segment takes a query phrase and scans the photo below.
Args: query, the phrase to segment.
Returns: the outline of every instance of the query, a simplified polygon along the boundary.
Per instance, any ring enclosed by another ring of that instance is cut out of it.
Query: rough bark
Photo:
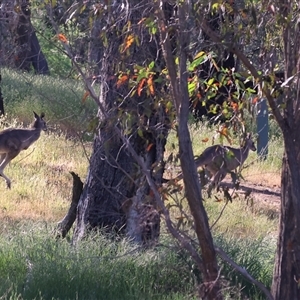
[[[300,159],[299,155],[300,151],[300,145],[295,146],[293,142],[289,141],[289,144],[285,146],[287,150],[283,159],[281,187],[281,209],[277,247],[272,288],[272,294],[275,299],[300,299],[300,290],[299,286],[300,282],[300,202],[300,188],[299,184],[300,180],[300,175],[299,168],[295,168],[294,166],[300,166]],[[299,145],[299,137],[297,143]]]
[[[69,172],[72,176],[73,180],[73,184],[72,195],[71,204],[68,212],[64,218],[58,223],[56,231],[56,237],[59,238],[65,238],[67,234],[71,228],[76,219],[76,214],[79,200],[82,192],[83,186],[83,184],[79,176],[73,172]]]
[[[15,67],[28,71],[29,71],[32,67],[37,74],[49,74],[49,68],[45,57],[41,49],[34,29],[31,23],[30,8],[30,1],[28,0],[18,1],[4,0],[1,1],[0,14],[0,62],[2,66],[14,68]]]
[[[91,41],[89,57],[96,66],[97,77],[100,84],[100,95],[97,99],[99,106],[99,125],[96,130],[93,149],[88,173],[81,198],[78,206],[77,223],[73,239],[74,243],[82,237],[87,228],[102,227],[119,232],[125,231],[136,242],[146,242],[149,237],[157,238],[160,226],[160,219],[157,212],[154,198],[148,184],[135,159],[130,155],[124,142],[117,133],[116,128],[128,138],[134,150],[151,171],[152,177],[158,186],[161,184],[164,165],[163,156],[168,128],[163,107],[157,107],[152,96],[145,93],[132,95],[127,83],[117,86],[116,72],[121,71],[132,71],[135,63],[141,65],[154,61],[156,65],[161,65],[160,57],[156,40],[150,37],[147,31],[137,25],[139,21],[150,14],[151,8],[147,1],[135,1],[114,4],[106,20],[96,20]],[[130,47],[126,53],[122,53],[122,48],[126,39],[126,34],[120,34],[127,25],[129,20],[131,25],[128,33],[139,36],[141,48],[137,45]],[[102,21],[108,29],[109,44],[105,45],[99,38],[98,26],[103,26]],[[107,25],[107,20],[111,21],[113,26]],[[97,47],[98,53],[94,52]],[[129,204],[129,208],[125,203]]]
[[[170,77],[172,98],[176,107],[178,124],[179,155],[185,188],[186,196],[195,225],[196,234],[200,244],[202,261],[197,264],[203,275],[203,283],[200,287],[199,292],[200,297],[204,299],[222,299],[222,295],[219,280],[218,282],[219,274],[217,260],[212,237],[208,222],[208,218],[202,202],[201,189],[197,174],[192,147],[190,135],[188,127],[189,103],[189,96],[187,88],[188,76],[187,67],[187,53],[189,45],[190,28],[186,23],[190,7],[188,3],[183,3],[178,7],[179,25],[178,23],[179,67],[177,71],[169,37],[164,14],[158,7],[156,7],[164,57],[165,58]]]
[[[38,74],[49,75],[49,70],[48,65],[45,57],[41,49],[34,29],[30,21],[31,13],[29,6],[29,1],[24,1],[21,5],[21,11],[19,15],[18,22],[16,30],[16,40],[18,48],[18,52],[16,56],[16,64],[17,68],[22,69],[28,71],[33,67],[34,71]]]
[[[299,76],[300,68],[300,25],[298,21],[299,5],[291,1],[287,0],[278,2],[278,6],[282,23],[282,27],[284,50],[285,76],[285,80],[293,79],[289,84],[288,88],[284,90],[283,99],[285,106],[279,119],[276,118],[282,130],[284,141],[285,152],[282,167],[281,196],[281,205],[279,231],[272,287],[272,293],[275,299],[300,299],[300,183],[300,140],[299,136],[300,126],[300,80]],[[270,102],[274,111],[276,103]],[[277,116],[280,113],[277,107]]]

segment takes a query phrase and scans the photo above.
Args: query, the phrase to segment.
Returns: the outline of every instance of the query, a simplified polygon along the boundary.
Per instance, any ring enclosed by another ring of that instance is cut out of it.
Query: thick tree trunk
[[[279,114],[276,103],[269,101],[271,107],[283,133],[285,151],[282,168],[281,197],[281,211],[279,233],[275,263],[272,287],[272,294],[276,300],[287,299],[300,299],[300,140],[299,136],[300,128],[300,81],[299,77],[300,67],[300,28],[298,20],[298,15],[299,5],[292,1],[285,0],[277,2],[281,20],[283,20],[282,25],[284,52],[285,74],[285,80],[291,80],[283,95],[284,110],[282,115]]]
[[[21,6],[21,13],[20,13],[16,30],[17,36],[16,40],[19,50],[16,57],[16,66],[21,69],[28,71],[33,67],[37,74],[49,75],[49,70],[48,65],[45,57],[40,47],[37,37],[30,20],[30,16],[31,14],[29,6],[29,1],[24,1]]]
[[[299,138],[294,138],[298,136],[299,132],[294,130],[286,134],[285,145],[286,152],[283,160],[281,188],[281,211],[279,229],[279,233],[277,249],[273,278],[272,289],[272,293],[275,300],[286,299],[300,299],[300,183],[300,155],[300,143]]]
[[[94,150],[90,162],[90,166],[84,188],[79,202],[77,216],[77,223],[74,235],[73,242],[80,240],[84,234],[86,228],[104,227],[117,232],[122,232],[127,231],[128,235],[135,241],[139,243],[157,240],[159,234],[160,222],[150,190],[134,159],[129,155],[127,150],[120,138],[115,132],[113,124],[107,124],[100,128],[94,142]],[[153,151],[146,152],[139,148],[143,143],[137,138],[130,141],[146,163],[149,169],[151,169],[161,154],[157,153],[158,147],[153,146]],[[156,138],[155,144],[160,143]],[[165,141],[161,142],[165,145]]]
[[[117,131],[127,137],[133,148],[146,165],[157,185],[161,185],[164,166],[163,157],[168,129],[168,123],[165,119],[165,112],[162,106],[158,106],[154,97],[145,93],[132,95],[127,81],[120,84],[116,75],[120,70],[131,77],[134,65],[142,65],[152,62],[161,66],[159,50],[155,39],[150,38],[148,31],[143,31],[137,24],[150,14],[151,8],[147,1],[134,1],[113,4],[110,11],[111,15],[104,20],[100,18],[95,21],[89,52],[89,58],[94,65],[93,69],[101,87],[100,97],[95,99],[99,104],[99,125],[96,131],[93,150],[87,177],[78,207],[77,223],[72,242],[77,242],[83,235],[87,228],[103,227],[118,232],[126,232],[131,239],[139,243],[157,239],[159,234],[160,220],[152,193],[147,182],[136,161],[129,153],[126,146]],[[100,38],[99,29],[104,27],[111,29],[107,34],[109,38],[108,46]],[[141,37],[140,44],[127,44],[126,34],[130,37],[137,36]],[[113,26],[107,25],[107,20],[113,21]],[[128,33],[124,34],[124,28],[128,26]],[[128,46],[125,52],[121,50]]]

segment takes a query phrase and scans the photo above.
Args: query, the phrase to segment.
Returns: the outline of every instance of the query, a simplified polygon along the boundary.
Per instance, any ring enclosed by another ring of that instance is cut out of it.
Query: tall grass
[[[92,100],[88,98],[83,101],[85,92],[82,82],[70,79],[66,80],[62,80],[48,76],[37,75],[6,69],[1,69],[2,79],[1,87],[5,103],[5,110],[8,117],[17,116],[20,122],[30,123],[32,119],[32,111],[41,112],[45,112],[51,130],[60,129],[73,135],[79,134],[86,131],[96,114],[96,105]]]
[[[154,249],[144,250],[124,239],[116,239],[105,234],[100,231],[89,236],[75,247],[70,245],[66,240],[55,240],[53,233],[53,225],[43,222],[21,222],[9,223],[1,233],[0,240],[0,291],[1,299],[146,299],[196,299],[196,284],[200,278],[190,258],[167,236],[162,235],[160,245]],[[274,240],[258,238],[254,239],[245,239],[227,238],[221,235],[216,235],[215,242],[220,246],[239,264],[244,267],[256,278],[270,287],[275,244]],[[222,280],[225,299],[264,299],[259,291],[229,266],[220,261],[220,265],[222,269]]]
[[[92,145],[87,142],[83,145],[76,139],[65,138],[65,131],[69,131],[68,138],[86,130],[96,111],[95,104],[88,99],[82,104],[84,89],[79,82],[71,80],[61,80],[45,76],[35,76],[4,69],[2,73],[2,89],[5,99],[5,107],[8,117],[1,122],[2,128],[9,126],[15,127],[30,123],[32,119],[32,110],[45,112],[51,129],[49,133],[42,133],[41,138],[30,148],[22,153],[5,169],[5,173],[12,179],[12,190],[6,190],[4,180],[0,178],[1,195],[0,200],[0,299],[194,299],[196,292],[196,285],[201,279],[188,255],[169,237],[163,234],[159,246],[151,250],[137,249],[125,239],[117,239],[104,235],[101,231],[86,238],[75,248],[71,247],[68,241],[54,240],[53,235],[54,224],[63,217],[69,207],[72,184],[72,178],[68,172],[75,171],[84,181],[89,163],[88,158],[92,150]],[[277,220],[246,204],[241,197],[228,204],[222,216],[214,226],[213,231],[215,242],[227,251],[231,258],[243,266],[255,277],[267,286],[271,283],[277,225]],[[274,184],[280,177],[281,157],[283,150],[281,136],[274,134],[269,143],[269,154],[266,161],[258,160],[255,153],[251,153],[246,163],[251,163],[242,173],[245,179],[256,184]],[[226,299],[264,299],[258,290],[224,263],[220,262],[222,269],[222,280]],[[203,125],[191,126],[191,133],[195,155],[199,155],[209,144],[221,142],[217,138],[213,141],[217,129]],[[211,226],[218,219],[226,200],[219,197],[217,203],[214,197],[204,202]],[[176,135],[172,132],[168,140],[167,155],[178,150]],[[190,214],[182,193],[183,210]],[[174,210],[171,215],[176,220],[178,211]],[[179,170],[171,169],[172,175]],[[234,144],[238,146],[238,140],[234,139]],[[170,144],[175,144],[175,150]]]
[[[84,146],[77,141],[67,140],[62,136],[51,133],[46,133],[42,132],[40,139],[27,150],[20,153],[5,169],[5,173],[12,181],[12,187],[10,190],[5,188],[5,181],[0,176],[0,187],[1,191],[0,204],[0,218],[21,219],[46,220],[44,221],[58,220],[65,214],[68,207],[71,196],[72,186],[72,178],[69,172],[74,170],[84,181],[88,166],[88,158],[86,157],[91,151],[91,145],[86,142]]]
[[[279,131],[278,126],[272,123],[272,134],[270,134],[268,145],[268,152],[267,159],[263,160],[259,158],[256,152],[249,151],[249,156],[244,164],[244,168],[242,172],[242,179],[259,184],[265,184],[271,186],[275,185],[280,186],[280,173],[284,148],[282,136]],[[234,135],[230,136],[231,144],[224,136],[221,140],[221,136],[218,132],[218,126],[210,126],[206,123],[198,123],[200,124],[190,126],[190,131],[193,147],[194,155],[197,156],[201,154],[206,148],[214,144],[219,144],[230,145],[234,147],[240,147],[240,142],[239,137]],[[178,152],[178,142],[175,131],[172,131],[168,138],[168,142],[166,148],[166,156],[169,156],[172,152],[175,157]],[[170,173],[169,176],[174,176],[174,169],[170,164],[169,169]],[[254,142],[257,138],[257,135],[255,131],[253,132],[254,138]]]
[[[116,241],[106,236],[100,232],[89,237],[81,242],[76,248],[72,248],[66,241],[56,241],[52,236],[50,228],[41,223],[28,224],[17,224],[17,229],[13,236],[7,234],[0,237],[0,291],[1,299],[110,299],[192,299],[194,290],[194,284],[188,268],[172,248],[161,247],[153,250],[144,251],[131,244],[125,239]]]

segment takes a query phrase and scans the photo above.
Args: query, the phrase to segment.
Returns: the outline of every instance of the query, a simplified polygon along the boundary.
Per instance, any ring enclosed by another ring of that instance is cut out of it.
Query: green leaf
[[[196,88],[196,83],[193,81],[192,81],[188,83],[188,91],[190,96],[193,94]]]
[[[139,136],[143,138],[143,130],[140,128],[138,128],[137,132]]]
[[[154,65],[155,67],[155,63],[153,60],[149,65],[148,67],[150,70],[153,69]]]
[[[189,66],[188,69],[190,71],[194,71],[194,69],[208,60],[208,59],[207,55],[203,55],[205,56],[201,56],[194,60],[192,62]]]
[[[208,86],[212,86],[215,80],[216,79],[212,78],[208,80],[207,84]]]

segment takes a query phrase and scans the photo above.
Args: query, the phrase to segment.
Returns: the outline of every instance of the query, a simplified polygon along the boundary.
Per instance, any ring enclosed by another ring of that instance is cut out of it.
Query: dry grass
[[[270,187],[280,187],[281,173],[281,163],[283,152],[283,144],[282,139],[277,138],[269,141],[269,153],[266,160],[260,160],[255,152],[250,151],[249,156],[244,165],[242,172],[242,178],[246,181],[253,183]],[[208,127],[204,125],[199,126],[198,128],[192,128],[190,132],[195,156],[200,155],[204,150],[206,148],[212,145],[221,143],[215,127]],[[177,137],[172,133],[168,141],[166,153],[167,158],[171,153],[176,154],[178,147]],[[170,172],[169,177],[174,177],[180,170],[169,165]],[[239,147],[239,142],[237,138],[233,138],[233,147]],[[228,141],[224,138],[223,143],[228,146]],[[172,149],[171,144],[175,144],[175,150]],[[231,180],[231,178],[228,174],[226,179]]]
[[[277,207],[273,207],[274,202],[269,203],[269,200],[264,201],[263,194],[251,194],[248,203],[245,200],[245,194],[241,193],[234,193],[232,203],[228,203],[224,212],[223,208],[226,203],[225,195],[221,192],[214,192],[211,199],[207,199],[206,193],[204,189],[203,196],[205,200],[204,204],[206,208],[209,219],[211,225],[217,221],[214,227],[214,232],[226,236],[231,236],[238,239],[264,237],[269,237],[274,238],[277,234]],[[269,154],[266,160],[257,159],[257,152],[251,152],[245,163],[246,168],[242,170],[241,184],[248,185],[254,184],[263,186],[272,190],[273,187],[280,188],[280,173],[283,148],[282,140],[278,139],[270,140],[269,147]],[[191,129],[191,137],[195,156],[199,155],[203,152],[205,148],[211,145],[220,143],[214,127],[201,126],[200,127]],[[179,203],[176,209],[176,205],[172,207],[171,213],[175,220],[180,220],[181,214],[179,207],[182,207],[186,214],[190,215],[184,196],[184,190],[176,195],[172,194],[173,199],[169,200],[171,204]],[[168,140],[167,151],[167,158],[172,152],[176,157],[177,145],[177,137],[173,132]],[[168,166],[170,172],[166,174],[166,178],[173,178],[180,172],[179,161],[176,168],[171,162]],[[234,147],[238,147],[238,140],[234,140]],[[231,182],[231,176],[227,175],[226,181]],[[224,140],[224,144],[228,145],[228,141]],[[178,184],[184,184],[181,180]],[[173,149],[172,143],[176,144]],[[268,208],[266,204],[271,204]]]
[[[53,134],[42,133],[40,139],[27,150],[20,153],[5,169],[5,173],[12,181],[12,190],[6,189],[6,184],[4,180],[0,179],[0,189],[2,189],[0,201],[0,219],[5,220],[15,221],[27,219],[49,221],[58,221],[66,212],[68,208],[72,189],[72,178],[69,172],[74,171],[84,180],[88,165],[88,160],[85,155],[82,146],[78,143]],[[86,148],[89,153],[92,149],[88,144]]]

